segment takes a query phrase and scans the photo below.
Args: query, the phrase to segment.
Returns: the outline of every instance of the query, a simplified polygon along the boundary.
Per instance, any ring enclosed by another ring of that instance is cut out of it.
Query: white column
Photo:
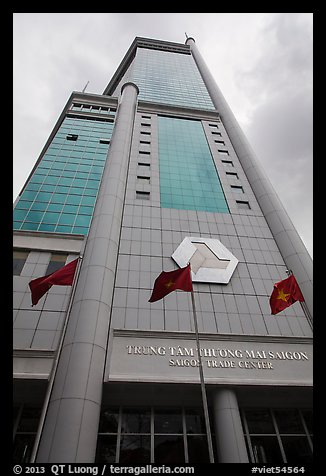
[[[236,395],[234,390],[224,388],[216,390],[213,396],[214,421],[218,458],[218,463],[249,463],[241,421]]]
[[[49,405],[37,455],[36,462],[65,463],[94,463],[102,395],[103,377],[107,347],[112,299],[127,178],[134,121],[136,111],[138,88],[134,83],[125,83],[122,88],[122,93],[117,112],[114,130],[97,200],[74,298]]]
[[[297,280],[305,299],[309,312],[313,316],[313,278],[312,273],[313,267],[312,260],[300,237],[292,223],[280,200],[260,164],[231,110],[202,57],[193,38],[188,38],[186,42],[190,47],[194,59],[215,107],[220,114],[224,126],[250,184],[284,260],[288,268],[292,270]]]

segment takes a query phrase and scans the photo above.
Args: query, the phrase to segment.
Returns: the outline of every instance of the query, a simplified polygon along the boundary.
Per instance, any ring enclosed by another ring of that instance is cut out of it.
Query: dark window
[[[273,423],[271,413],[269,409],[260,409],[256,410],[246,410],[246,417],[248,428],[250,433],[275,433],[275,429]]]
[[[189,463],[193,464],[210,463],[209,456],[207,438],[205,435],[188,435],[187,436]]]
[[[50,261],[47,268],[45,275],[51,274],[64,266],[67,258],[67,255],[63,254],[52,254],[51,257]]]
[[[137,179],[138,183],[146,184],[150,184],[150,177],[142,176],[137,176]]]
[[[29,253],[28,251],[22,251],[14,250],[13,253],[13,275],[20,275],[23,268],[25,264],[27,257]]]
[[[252,436],[251,440],[254,462],[259,463],[271,463],[269,464],[282,463],[283,461],[282,456],[277,438],[276,436]]]
[[[226,175],[230,177],[231,179],[231,177],[236,179],[238,180],[239,178],[237,173],[233,172],[226,172]]]
[[[304,424],[305,420],[304,413],[307,412],[311,418],[312,414],[311,410],[285,409],[248,409],[241,412],[248,453],[250,459],[252,463],[268,463],[272,464],[281,463],[312,463],[312,436],[308,432],[308,425]]]
[[[122,433],[150,433],[150,409],[124,409],[122,417],[121,430]]]
[[[148,200],[150,199],[150,192],[138,191],[136,191],[136,197],[137,199]]]
[[[155,414],[154,425],[154,429],[155,433],[183,433],[182,422],[182,415],[181,410],[177,411],[173,410],[167,411],[169,410],[156,410]]]
[[[286,410],[274,410],[274,413],[279,430],[280,433],[304,433],[304,429],[302,421],[300,417],[299,411],[296,409],[288,409]]]
[[[67,140],[73,141],[77,141],[78,137],[78,135],[76,134],[68,134],[66,137]]]
[[[122,464],[129,464],[127,465],[150,463],[150,459],[151,453],[150,449],[151,447],[150,435],[122,435],[121,438],[119,463]]]
[[[301,412],[305,422],[308,432],[312,434],[313,432],[313,412],[310,410],[302,410]]]
[[[154,463],[158,464],[199,463],[209,463],[209,454],[203,414],[202,409],[178,409],[141,407],[129,408],[120,407],[121,409],[104,407],[101,412],[96,455],[96,463],[103,463],[107,462],[125,464],[139,464]]]
[[[187,432],[188,434],[201,433],[205,433],[206,431],[205,423],[203,414],[199,414],[198,411],[194,410],[186,410],[186,426]]]
[[[224,166],[230,166],[234,167],[234,165],[232,161],[228,160],[223,160],[221,161]]]
[[[181,463],[181,464],[185,462],[184,451],[184,445],[183,436],[171,435],[155,435],[154,440],[154,446],[155,464],[161,464],[172,465]]]
[[[240,193],[244,193],[243,187],[241,186],[235,186],[231,185],[231,188],[233,192]]]
[[[106,410],[102,411],[101,416],[99,428],[99,432],[102,433],[114,433],[118,431],[119,409],[104,409]]]
[[[96,457],[96,461],[107,463],[116,463],[116,453],[117,439],[117,435],[99,435],[97,444]]]
[[[13,463],[26,463],[30,462],[31,454],[32,452],[41,412],[41,408],[37,407],[28,407],[24,404],[19,410],[16,417],[16,421],[14,423],[16,429],[14,432],[13,459]]]
[[[281,436],[282,444],[286,455],[287,463],[291,463],[295,464],[300,463],[312,463],[312,452],[309,445],[306,436]]]
[[[249,209],[251,208],[249,204],[249,202],[245,201],[238,201],[237,199],[236,204],[237,202],[237,207],[240,209]]]

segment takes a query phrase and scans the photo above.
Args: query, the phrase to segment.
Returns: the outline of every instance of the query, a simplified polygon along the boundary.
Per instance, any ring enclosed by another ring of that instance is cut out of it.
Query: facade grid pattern
[[[33,174],[15,206],[13,217],[15,230],[25,230],[82,234],[87,235],[94,208],[113,129],[114,123],[86,118],[68,117],[64,120]]]
[[[214,106],[196,66],[192,55],[178,54],[170,52],[139,48],[137,52],[131,68],[129,80],[138,85],[140,91],[138,99],[153,102],[179,106],[192,107],[209,110],[215,110]]]

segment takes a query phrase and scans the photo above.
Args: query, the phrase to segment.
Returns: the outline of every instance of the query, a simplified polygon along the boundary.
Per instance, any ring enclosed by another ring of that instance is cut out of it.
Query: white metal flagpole
[[[300,302],[301,307],[306,317],[311,328],[312,330],[313,328],[313,319],[311,315],[305,302],[303,301],[304,302]],[[287,276],[293,275],[293,274],[292,270],[288,269],[287,268],[286,273],[289,275]]]
[[[206,393],[202,363],[200,346],[198,330],[197,317],[195,302],[193,289],[191,292],[191,296],[193,311],[195,332],[196,336],[197,348],[199,364],[199,368],[201,388],[203,404],[205,421],[208,443],[209,455],[210,463],[214,463],[214,458],[212,441],[208,410],[207,397]]]
[[[63,344],[73,300],[76,288],[76,285],[80,271],[82,259],[82,256],[79,256],[76,270],[74,276],[69,301],[67,308],[65,319],[61,333],[60,339],[50,374],[49,381],[41,414],[39,423],[31,456],[30,460],[31,464],[35,462],[41,436],[48,407],[52,391],[57,368]]]

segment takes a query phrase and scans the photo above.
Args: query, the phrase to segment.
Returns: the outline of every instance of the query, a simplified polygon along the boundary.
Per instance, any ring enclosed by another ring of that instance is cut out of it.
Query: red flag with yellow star
[[[168,272],[163,272],[157,277],[155,281],[153,290],[149,302],[153,302],[157,301],[161,299],[171,292],[177,290],[177,289],[190,292],[193,290],[192,286],[192,282],[190,268],[190,263],[186,267],[176,270]]]
[[[271,314],[276,314],[295,303],[297,301],[303,302],[304,300],[303,296],[294,275],[290,275],[289,277],[275,284],[270,300]]]

